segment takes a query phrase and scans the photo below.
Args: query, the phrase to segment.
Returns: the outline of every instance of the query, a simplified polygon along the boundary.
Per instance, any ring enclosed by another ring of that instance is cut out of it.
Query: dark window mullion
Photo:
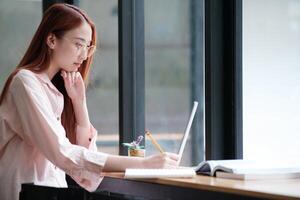
[[[144,61],[144,0],[119,0],[119,75],[119,130],[120,134],[119,147],[119,154],[123,155],[127,155],[127,150],[122,145],[123,142],[130,142],[136,139],[137,135],[144,135],[145,123],[145,88]]]
[[[230,0],[225,2],[221,0],[206,0],[205,4],[205,91],[206,113],[205,117],[206,125],[206,159],[227,159],[242,158],[242,70],[242,14],[242,0]]]
[[[191,102],[191,106],[190,110],[192,110],[193,105],[193,101],[198,101],[199,103],[198,107],[192,127],[191,139],[192,143],[192,148],[191,158],[193,166],[197,164],[205,159],[204,154],[205,150],[204,149],[204,127],[203,129],[204,123],[203,115],[205,105],[204,102],[204,83],[203,79],[204,69],[204,53],[203,55],[204,47],[204,0],[192,0],[190,6],[191,13],[190,17],[191,25],[191,65],[190,74]]]
[[[235,150],[235,154],[236,158],[241,159],[243,158],[243,89],[242,91],[243,85],[243,75],[242,70],[243,66],[242,65],[243,61],[242,56],[243,55],[242,50],[242,37],[243,33],[242,22],[243,21],[242,16],[243,7],[242,4],[242,0],[236,0],[233,5],[234,13],[233,19],[234,21],[234,57],[234,95],[234,124],[235,122],[234,128],[235,138],[234,136]]]

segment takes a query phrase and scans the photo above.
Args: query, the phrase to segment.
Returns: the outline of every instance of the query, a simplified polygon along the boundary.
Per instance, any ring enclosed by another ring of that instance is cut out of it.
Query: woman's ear
[[[50,49],[54,49],[56,45],[56,39],[57,39],[55,35],[52,33],[50,33],[47,37],[47,41],[46,41],[48,46]]]

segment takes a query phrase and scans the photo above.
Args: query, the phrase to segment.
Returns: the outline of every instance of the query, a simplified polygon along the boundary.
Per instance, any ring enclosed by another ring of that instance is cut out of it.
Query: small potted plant
[[[139,145],[141,141],[142,141],[144,137],[141,135],[139,136],[138,136],[137,140],[130,143],[123,143],[124,146],[128,148],[128,156],[143,157],[145,157],[145,150],[144,146],[141,146]]]

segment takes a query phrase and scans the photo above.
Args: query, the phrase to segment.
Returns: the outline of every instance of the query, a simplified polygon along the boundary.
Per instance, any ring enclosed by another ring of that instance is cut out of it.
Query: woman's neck
[[[52,64],[50,64],[50,65],[46,71],[44,72],[46,73],[50,80],[52,80],[55,75],[59,70],[59,68]]]

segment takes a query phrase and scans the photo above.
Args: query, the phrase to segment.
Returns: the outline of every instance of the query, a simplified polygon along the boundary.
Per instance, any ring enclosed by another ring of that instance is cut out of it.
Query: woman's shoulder
[[[15,75],[11,83],[12,87],[17,86],[19,87],[21,83],[21,85],[27,85],[31,86],[31,87],[39,84],[39,82],[37,78],[35,73],[29,70],[25,69],[20,69]]]
[[[35,73],[27,69],[23,69],[19,70],[16,74],[15,77],[22,78],[35,77]]]

